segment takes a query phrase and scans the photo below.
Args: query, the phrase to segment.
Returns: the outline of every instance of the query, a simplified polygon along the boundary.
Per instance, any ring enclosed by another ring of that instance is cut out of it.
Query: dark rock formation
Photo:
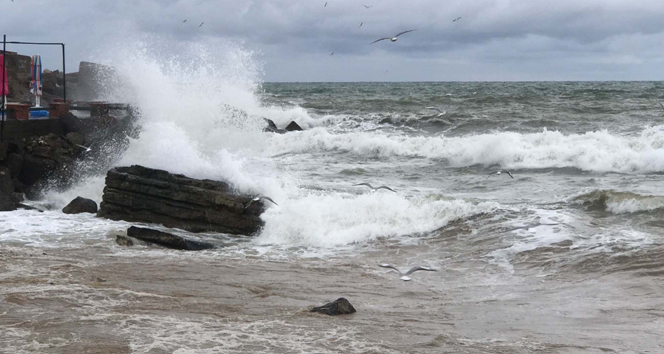
[[[208,243],[190,240],[168,233],[146,228],[142,228],[131,226],[127,231],[128,236],[151,243],[154,243],[168,248],[184,250],[202,250],[216,248],[215,245]]]
[[[279,130],[274,122],[274,121],[271,120],[266,118],[263,118],[267,124],[267,125],[263,130],[263,131],[268,132],[274,132],[281,133],[284,131]]]
[[[251,200],[252,196],[236,194],[226,182],[194,179],[181,175],[171,174],[166,171],[153,169],[135,165],[130,167],[118,167],[108,171],[102,200],[98,216],[119,220],[158,223],[171,227],[195,232],[210,231],[234,234],[250,235],[258,231],[263,224],[259,216],[264,207],[263,201],[255,202],[245,210],[244,206]]]
[[[87,212],[88,213],[97,213],[98,209],[95,201],[89,199],[83,198],[79,196],[73,200],[66,206],[62,210],[63,213],[68,214],[75,214]]]
[[[326,314],[331,315],[339,315],[355,313],[356,311],[347,299],[343,298],[338,299],[319,307],[315,307],[310,310],[310,312],[317,312]]]
[[[116,235],[116,243],[121,246],[124,246],[129,247],[134,245],[132,238],[126,236],[120,235]]]
[[[13,152],[6,155],[5,163],[9,170],[11,178],[16,178],[21,170],[23,165],[23,155]]]
[[[3,166],[0,166],[0,192],[1,192],[7,195],[11,195],[14,191],[14,187],[10,173],[10,171],[7,167]]]
[[[291,121],[287,126],[285,129],[287,131],[300,131],[304,130],[294,121]]]
[[[17,209],[19,205],[18,201],[17,201],[13,195],[7,194],[1,191],[0,192],[0,212],[5,211],[12,211]]]

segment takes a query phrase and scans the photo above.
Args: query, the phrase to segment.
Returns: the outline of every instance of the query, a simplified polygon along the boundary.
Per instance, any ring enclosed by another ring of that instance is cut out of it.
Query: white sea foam
[[[322,128],[317,128],[294,135],[272,136],[269,146],[269,151],[274,154],[319,151],[343,151],[365,156],[387,157],[392,156],[417,157],[444,159],[454,166],[468,166],[477,164],[498,165],[511,169],[526,168],[554,168],[571,167],[589,171],[633,173],[654,172],[664,171],[664,126],[647,127],[635,136],[621,136],[605,131],[588,132],[583,134],[564,134],[558,131],[544,130],[538,133],[523,134],[514,132],[504,132],[456,137],[415,137],[402,134],[383,134],[375,132],[351,132],[343,134],[333,134]]]
[[[350,195],[323,193],[312,193],[296,199],[286,201],[277,207],[271,208],[261,216],[267,222],[260,236],[254,242],[261,245],[331,247],[365,242],[384,237],[397,237],[429,232],[445,226],[451,221],[493,211],[500,206],[494,202],[485,202],[477,204],[461,200],[443,200],[409,199],[401,195],[389,192],[378,192],[359,195]]]

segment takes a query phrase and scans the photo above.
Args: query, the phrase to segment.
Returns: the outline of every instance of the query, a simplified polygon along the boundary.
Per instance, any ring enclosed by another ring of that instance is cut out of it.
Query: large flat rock
[[[263,225],[259,216],[265,208],[262,201],[252,203],[246,210],[245,207],[253,196],[237,194],[227,183],[220,181],[194,179],[165,171],[136,165],[129,167],[117,167],[108,171],[102,201],[97,215],[111,219],[138,222],[158,223],[168,227],[178,228],[194,232],[210,231],[241,235],[251,235],[257,232]]]

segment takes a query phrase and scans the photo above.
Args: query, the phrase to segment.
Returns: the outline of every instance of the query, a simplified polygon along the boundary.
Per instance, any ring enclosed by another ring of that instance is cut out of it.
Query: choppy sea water
[[[662,352],[664,325],[663,275],[664,151],[664,82],[388,83],[260,83],[258,70],[239,48],[228,48],[220,54],[197,48],[207,57],[218,54],[221,65],[181,65],[155,60],[148,55],[110,61],[122,74],[127,90],[109,96],[136,105],[140,111],[140,135],[108,162],[108,167],[135,163],[196,177],[229,180],[239,191],[267,195],[278,202],[264,213],[265,228],[255,237],[240,238],[219,234],[181,234],[221,244],[221,249],[194,255],[143,247],[128,249],[115,245],[112,238],[130,225],[85,215],[64,215],[58,210],[77,195],[101,201],[104,177],[81,163],[82,178],[71,189],[46,191],[43,199],[32,202],[50,207],[47,212],[23,211],[1,213],[0,246],[4,262],[0,275],[1,329],[10,335],[0,342],[15,352],[61,352],[98,339],[103,352],[279,352],[622,353]],[[345,320],[312,317],[303,310],[309,304],[345,295],[359,312]],[[375,265],[386,262],[400,266],[429,265],[439,272],[415,273],[409,284]],[[283,127],[293,119],[306,130],[284,134],[262,133],[263,116]],[[397,193],[352,185],[364,182],[392,187]],[[163,307],[143,305],[156,299],[165,299]],[[23,276],[34,272],[32,282]]]

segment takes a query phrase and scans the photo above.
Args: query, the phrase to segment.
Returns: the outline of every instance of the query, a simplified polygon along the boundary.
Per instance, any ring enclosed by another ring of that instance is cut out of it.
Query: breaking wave
[[[605,211],[616,214],[632,213],[658,210],[664,208],[664,196],[641,195],[636,193],[626,192],[621,192],[613,190],[596,190],[577,196],[572,199],[573,202],[582,205],[590,210],[596,210]]]
[[[270,143],[270,151],[276,153],[294,153],[316,151],[339,151],[375,157],[399,156],[404,157],[420,157],[446,160],[450,165],[459,167],[479,164],[486,165],[497,165],[512,169],[563,168],[571,167],[586,171],[603,172],[635,173],[664,172],[664,126],[656,126],[644,129],[638,134],[631,136],[622,136],[613,134],[605,130],[589,132],[582,134],[564,134],[558,131],[549,131],[545,129],[538,133],[523,134],[514,132],[503,132],[455,137],[438,137],[410,136],[403,134],[381,134],[374,132],[352,132],[341,134],[333,134],[322,128],[316,128],[293,135],[273,136]]]

